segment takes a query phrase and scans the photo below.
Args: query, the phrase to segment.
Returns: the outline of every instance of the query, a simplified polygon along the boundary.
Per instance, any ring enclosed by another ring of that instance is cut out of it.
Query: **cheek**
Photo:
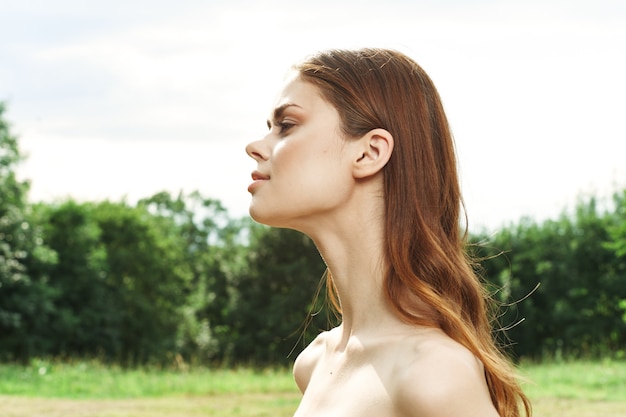
[[[346,165],[345,157],[341,158],[345,149],[341,146],[344,143],[331,132],[324,132],[316,135],[308,135],[293,137],[277,143],[272,153],[272,173],[277,181],[286,189],[297,193],[304,189],[311,194],[333,189],[337,190],[342,188],[342,182],[352,177]]]
[[[298,160],[306,160],[306,155],[299,153],[297,147],[287,143],[280,143],[273,149],[272,160],[272,175],[282,181],[289,179],[294,174],[293,170],[293,166],[296,165]]]
[[[272,168],[275,174],[280,174],[282,180],[295,176],[299,176],[302,171],[324,163],[324,158],[329,156],[320,153],[320,149],[304,140],[296,140],[288,141],[278,143],[274,149],[272,156]]]

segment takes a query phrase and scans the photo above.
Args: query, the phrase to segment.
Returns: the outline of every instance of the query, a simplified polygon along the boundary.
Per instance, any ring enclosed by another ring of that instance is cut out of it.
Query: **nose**
[[[263,139],[257,140],[250,143],[246,146],[246,153],[253,159],[258,162],[262,160],[267,160],[269,155],[267,147],[263,145]]]

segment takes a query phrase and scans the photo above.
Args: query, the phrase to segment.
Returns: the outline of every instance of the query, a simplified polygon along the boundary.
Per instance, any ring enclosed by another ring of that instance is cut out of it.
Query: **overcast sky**
[[[162,190],[197,190],[224,203],[232,216],[246,216],[248,204],[247,186],[255,163],[244,154],[245,144],[266,134],[265,121],[281,80],[290,64],[308,54],[324,48],[378,46],[395,48],[413,57],[434,79],[446,107],[459,152],[462,180],[471,226],[495,228],[526,215],[539,219],[554,217],[585,195],[607,196],[626,185],[626,1],[529,0],[524,1],[413,1],[389,0],[385,2],[321,0],[316,2],[270,1],[39,0],[0,0],[0,99],[9,105],[6,115],[29,158],[19,173],[32,181],[30,199],[52,201],[70,197],[83,201],[127,198],[130,202]]]

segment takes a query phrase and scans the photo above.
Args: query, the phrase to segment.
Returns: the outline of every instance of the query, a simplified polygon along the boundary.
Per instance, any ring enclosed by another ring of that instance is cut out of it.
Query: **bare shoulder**
[[[483,366],[470,351],[441,332],[433,330],[428,337],[415,340],[408,340],[404,350],[406,355],[396,375],[395,391],[396,403],[402,416],[439,417],[443,416],[490,417],[497,417],[498,413],[492,403],[485,379]]]
[[[309,382],[312,374],[315,367],[322,357],[324,353],[327,340],[329,336],[329,332],[326,331],[319,334],[298,356],[295,361],[293,369],[293,373],[295,381],[300,391],[304,393]]]

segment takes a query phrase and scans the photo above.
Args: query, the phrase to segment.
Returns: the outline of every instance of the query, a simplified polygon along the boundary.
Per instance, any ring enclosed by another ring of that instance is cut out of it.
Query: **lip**
[[[259,180],[268,180],[269,178],[269,176],[262,173],[258,171],[253,171],[251,175],[251,176],[254,181]]]
[[[248,187],[248,192],[251,192],[256,188],[268,180],[269,180],[270,177],[258,171],[253,171],[251,175],[253,181]]]

